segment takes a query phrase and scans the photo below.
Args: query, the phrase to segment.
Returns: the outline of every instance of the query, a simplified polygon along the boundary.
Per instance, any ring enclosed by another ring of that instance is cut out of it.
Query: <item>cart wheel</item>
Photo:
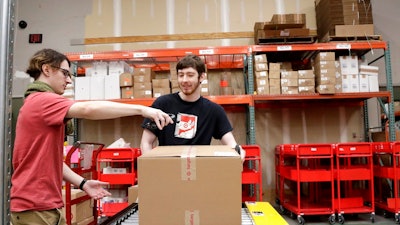
[[[305,221],[303,217],[299,215],[297,216],[298,224],[300,225],[304,225],[305,223]]]
[[[345,220],[344,221],[344,216],[340,214],[338,216],[338,221],[340,224],[344,224]]]
[[[279,211],[281,215],[282,213],[282,215],[286,214],[287,211],[286,210],[282,205],[279,205]]]
[[[400,224],[400,215],[396,213],[395,216],[395,220],[396,224]]]
[[[375,214],[373,213],[371,213],[370,219],[373,224],[375,221]]]
[[[386,211],[383,211],[383,216],[384,218],[388,218],[389,215],[388,214]]]
[[[334,214],[333,213],[330,217],[329,215],[329,224],[332,225],[336,223],[336,219]]]
[[[280,205],[280,201],[277,197],[275,200],[275,203],[278,205]]]

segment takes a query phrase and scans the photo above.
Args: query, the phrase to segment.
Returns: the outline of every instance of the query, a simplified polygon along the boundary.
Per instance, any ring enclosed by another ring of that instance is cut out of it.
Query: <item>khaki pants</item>
[[[63,214],[61,210],[62,209],[52,209],[54,210],[40,211],[33,211],[15,212],[11,212],[11,223],[14,225],[66,225],[66,222]]]

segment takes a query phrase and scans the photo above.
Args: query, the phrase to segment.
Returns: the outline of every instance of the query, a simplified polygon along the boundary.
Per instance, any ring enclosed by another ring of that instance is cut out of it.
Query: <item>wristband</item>
[[[86,182],[88,181],[84,178],[81,182],[79,186],[79,189],[83,190],[83,187]]]

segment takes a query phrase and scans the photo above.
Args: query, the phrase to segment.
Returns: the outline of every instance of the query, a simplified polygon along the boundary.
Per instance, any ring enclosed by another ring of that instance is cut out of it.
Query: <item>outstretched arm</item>
[[[140,105],[120,103],[108,101],[84,101],[82,102],[75,102],[70,108],[65,118],[77,118],[95,120],[111,119],[128,116],[140,115],[147,118],[152,119],[157,125],[160,130],[165,126],[174,122],[169,116],[169,115],[158,109]]]

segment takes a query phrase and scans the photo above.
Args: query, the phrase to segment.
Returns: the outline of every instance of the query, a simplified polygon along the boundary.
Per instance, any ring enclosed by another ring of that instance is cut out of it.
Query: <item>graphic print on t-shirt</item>
[[[174,132],[175,137],[187,139],[191,139],[195,136],[197,129],[197,125],[198,117],[194,115],[186,114],[182,113],[178,113],[176,123],[175,130],[175,134]]]

